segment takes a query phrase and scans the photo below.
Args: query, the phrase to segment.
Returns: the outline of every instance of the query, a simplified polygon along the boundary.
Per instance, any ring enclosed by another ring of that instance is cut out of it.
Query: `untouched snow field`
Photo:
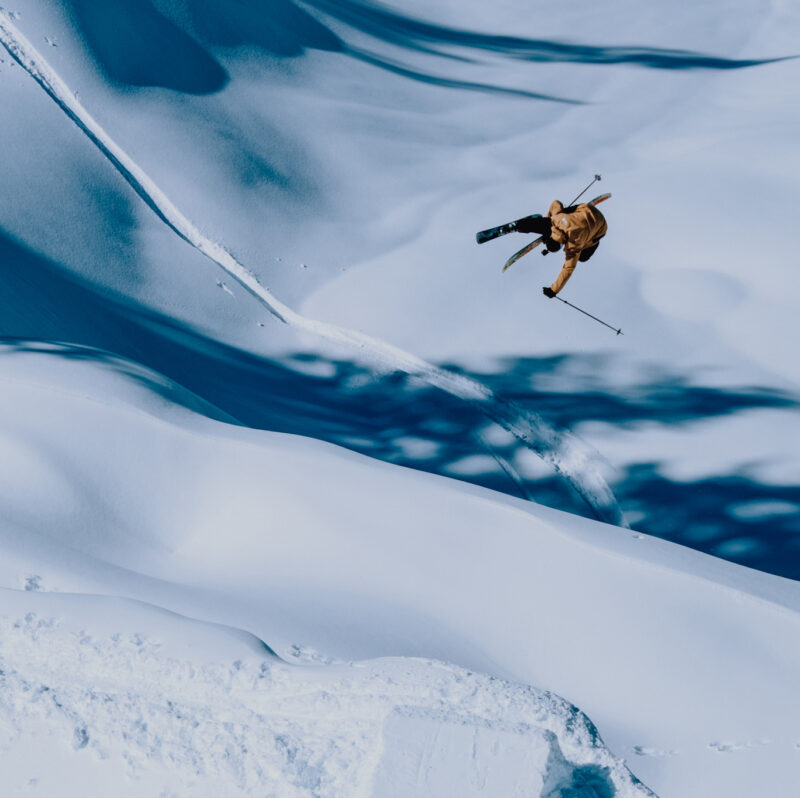
[[[543,796],[548,797],[793,795],[800,781],[800,437],[796,196],[800,11],[788,2],[721,0],[668,11],[655,1],[531,8],[530,3],[203,0],[17,0],[0,11],[0,281],[0,762],[9,795]],[[563,296],[625,330],[619,337],[539,293],[561,266],[558,256],[530,256],[500,278],[500,265],[524,240],[514,235],[478,248],[473,231],[571,199],[599,171],[610,233],[591,263],[580,265]]]

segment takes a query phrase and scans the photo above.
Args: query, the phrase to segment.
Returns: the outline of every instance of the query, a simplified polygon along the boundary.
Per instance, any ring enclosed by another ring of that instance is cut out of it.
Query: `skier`
[[[599,245],[599,241],[607,233],[607,224],[603,215],[593,204],[583,203],[565,208],[560,201],[556,200],[551,205],[546,216],[527,217],[516,222],[516,231],[523,233],[536,233],[544,236],[544,243],[548,251],[556,252],[564,245],[565,261],[559,275],[553,284],[542,289],[545,296],[553,298],[560,292],[574,271],[578,262],[588,261]]]

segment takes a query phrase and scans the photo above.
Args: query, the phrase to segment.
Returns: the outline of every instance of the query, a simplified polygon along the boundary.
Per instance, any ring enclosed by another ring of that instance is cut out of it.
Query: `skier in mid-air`
[[[548,251],[555,252],[564,247],[565,261],[559,275],[553,284],[542,289],[545,296],[553,298],[560,292],[574,271],[578,262],[587,262],[598,248],[600,240],[607,232],[607,224],[603,215],[595,205],[590,203],[582,203],[565,208],[560,201],[555,200],[550,206],[546,216],[530,216],[516,221],[516,231],[523,233],[536,233],[543,236],[545,245]]]
[[[596,206],[610,198],[611,193],[604,193],[585,203],[576,204],[578,200],[601,176],[596,174],[593,181],[579,193],[567,208],[557,199],[551,204],[546,216],[535,214],[477,232],[474,237],[479,245],[514,232],[535,233],[540,236],[512,255],[503,266],[503,272],[541,244],[545,245],[544,254],[557,251],[564,247],[566,259],[556,281],[550,286],[542,287],[543,294],[552,299],[562,290],[574,271],[578,262],[588,261],[597,249],[600,241],[607,232],[607,222]],[[621,335],[622,331],[558,296],[560,301]]]

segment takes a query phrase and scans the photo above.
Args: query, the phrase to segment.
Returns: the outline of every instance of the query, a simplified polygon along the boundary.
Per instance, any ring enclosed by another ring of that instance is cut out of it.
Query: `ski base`
[[[544,237],[539,237],[525,246],[509,258],[503,266],[502,271],[505,272],[508,268],[525,255],[532,251],[544,241]]]

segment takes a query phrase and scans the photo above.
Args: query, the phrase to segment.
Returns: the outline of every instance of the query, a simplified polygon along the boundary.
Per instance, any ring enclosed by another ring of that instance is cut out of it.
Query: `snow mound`
[[[65,795],[61,786],[71,780],[76,795],[89,784],[105,783],[115,795],[139,795],[157,783],[163,795],[271,795],[293,797],[383,796],[562,795],[568,789],[592,784],[596,796],[640,796],[651,795],[603,745],[593,724],[576,708],[552,694],[429,660],[394,658],[339,665],[305,667],[285,664],[251,636],[173,615],[144,604],[103,597],[49,594],[0,591],[0,756],[6,785],[14,791],[35,784],[47,793]],[[25,757],[32,748],[55,753],[56,757]],[[104,618],[112,618],[117,631],[110,635]]]

